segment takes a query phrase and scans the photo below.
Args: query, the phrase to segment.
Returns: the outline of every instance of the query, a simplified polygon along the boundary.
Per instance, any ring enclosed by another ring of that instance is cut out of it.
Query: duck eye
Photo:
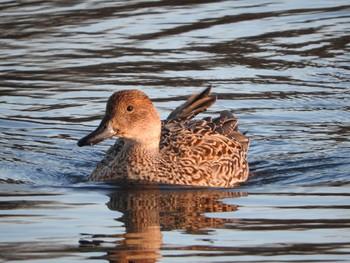
[[[133,109],[133,105],[132,107],[131,105],[127,107],[127,111],[131,112]]]

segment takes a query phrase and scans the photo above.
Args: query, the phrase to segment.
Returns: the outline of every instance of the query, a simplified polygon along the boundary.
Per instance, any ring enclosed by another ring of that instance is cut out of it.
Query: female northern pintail
[[[192,95],[187,101],[172,112],[165,121],[161,121],[159,116],[151,101],[143,92],[136,90],[125,90],[115,92],[108,100],[104,117],[96,130],[78,141],[78,146],[93,145],[113,136],[121,137],[108,151],[105,157],[97,166],[89,178],[90,181],[114,181],[127,180],[157,183],[213,187],[231,187],[240,182],[247,180],[249,172],[247,157],[249,142],[248,138],[238,131],[237,120],[229,111],[223,111],[219,117],[213,119],[209,117],[199,120],[192,120],[196,115],[210,107],[216,100],[216,96],[209,96],[211,88],[209,87],[199,94]]]

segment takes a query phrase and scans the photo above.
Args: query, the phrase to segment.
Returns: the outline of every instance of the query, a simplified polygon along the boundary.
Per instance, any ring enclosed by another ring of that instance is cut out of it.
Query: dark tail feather
[[[249,146],[249,139],[244,135],[248,132],[242,133],[241,134],[238,130],[238,119],[234,117],[234,116],[231,112],[226,110],[226,111],[221,112],[220,117],[214,119],[213,122],[215,125],[214,130],[219,133],[223,134],[229,138],[233,138],[239,142],[242,146],[245,152],[246,151],[247,153]]]
[[[173,111],[170,114],[167,118],[167,120],[181,119],[185,118],[189,119],[192,118],[197,115],[197,114],[206,110],[216,101],[216,96],[214,97],[210,97],[209,95],[211,90],[211,86],[210,86],[204,90],[199,94],[194,94],[184,103],[178,107]]]
[[[228,137],[231,137],[232,132],[237,131],[238,131],[238,121],[230,111],[229,111],[226,110],[221,112],[219,117],[216,118],[211,120],[211,121],[213,125],[212,129],[219,133],[224,135]]]

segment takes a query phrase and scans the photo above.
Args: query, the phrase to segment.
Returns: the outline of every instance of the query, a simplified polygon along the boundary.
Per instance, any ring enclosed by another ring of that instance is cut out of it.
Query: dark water
[[[0,261],[59,262],[149,262],[316,262],[348,262],[350,254],[350,5],[348,1],[71,1],[0,1],[0,99],[1,103],[0,132],[1,153],[0,180]],[[107,98],[113,91],[128,88],[139,88],[151,97],[163,118],[188,95],[210,84],[219,98],[215,105],[202,116],[216,114],[219,110],[230,109],[239,117],[242,130],[248,130],[251,143],[249,158],[253,177],[236,189],[220,190],[165,187],[145,189],[86,183],[86,179],[113,140],[109,140],[96,147],[78,148],[75,142],[99,123]]]

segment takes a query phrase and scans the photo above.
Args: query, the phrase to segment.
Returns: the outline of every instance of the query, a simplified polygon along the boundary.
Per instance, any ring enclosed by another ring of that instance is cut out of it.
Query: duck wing
[[[166,168],[168,172],[174,170],[175,177],[179,184],[184,184],[202,186],[229,187],[235,185],[240,182],[244,182],[248,178],[249,170],[247,159],[247,153],[249,145],[249,139],[243,134],[238,131],[237,119],[229,111],[223,111],[219,117],[215,118],[205,118],[201,120],[193,120],[181,122],[171,121],[166,122],[162,130],[162,139],[160,145],[160,151]]]
[[[195,155],[201,155],[203,159],[217,159],[224,155],[228,154],[229,157],[233,150],[245,153],[246,154],[249,147],[249,139],[243,134],[238,131],[238,120],[230,111],[222,111],[219,117],[215,118],[208,117],[201,120],[188,120],[180,122],[176,119],[165,122],[162,131],[162,137],[160,145],[161,150],[167,151],[182,152],[182,156],[194,154]]]

